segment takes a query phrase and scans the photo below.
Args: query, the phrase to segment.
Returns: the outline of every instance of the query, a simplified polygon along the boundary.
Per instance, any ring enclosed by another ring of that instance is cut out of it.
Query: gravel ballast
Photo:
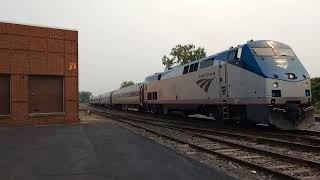
[[[95,123],[110,123],[119,125],[119,126],[127,129],[142,136],[150,139],[156,142],[172,149],[181,154],[190,158],[198,161],[212,168],[217,169],[233,177],[241,179],[256,180],[271,180],[278,179],[271,175],[267,175],[254,169],[246,167],[234,162],[228,161],[224,159],[217,156],[206,153],[200,152],[189,147],[188,145],[176,143],[176,142],[163,138],[139,128],[134,127],[130,125],[120,122],[112,120],[96,114],[87,115],[86,112],[82,112],[80,117],[82,117],[84,123],[92,122]],[[171,130],[173,131],[169,130],[165,132],[172,136],[181,136],[181,133]],[[186,135],[185,140],[191,140]]]

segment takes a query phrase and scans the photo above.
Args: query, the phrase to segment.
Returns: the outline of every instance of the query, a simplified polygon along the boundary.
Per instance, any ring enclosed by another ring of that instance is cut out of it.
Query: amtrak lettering
[[[201,74],[197,77],[200,79],[201,78],[215,78],[215,72],[207,72],[209,73]]]

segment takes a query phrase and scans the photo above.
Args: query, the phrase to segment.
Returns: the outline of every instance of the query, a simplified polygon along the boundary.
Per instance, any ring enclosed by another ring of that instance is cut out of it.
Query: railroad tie
[[[249,159],[255,159],[262,158],[262,156],[257,155],[255,156],[244,156],[236,157],[242,160]]]
[[[210,150],[219,149],[223,148],[220,146],[220,145],[212,143],[209,143],[205,144],[201,144],[201,147],[203,147]],[[224,148],[225,150],[225,147]]]
[[[305,177],[300,177],[300,179],[305,180],[318,180],[319,178],[319,176],[307,176]]]
[[[264,157],[260,159],[259,158],[259,162],[263,163],[264,162],[270,162],[272,160],[270,158]]]
[[[222,149],[220,150],[215,150],[215,152],[222,153],[226,155],[230,155],[235,154],[233,152],[241,150],[239,149]]]
[[[224,149],[227,149],[225,147],[209,147],[209,148],[207,148],[208,149],[212,151],[215,151],[216,152],[220,150],[224,150]],[[206,148],[206,147],[205,147]]]
[[[309,169],[301,168],[299,169],[293,170],[283,171],[283,173],[290,174],[298,174],[310,172],[310,170]]]
[[[295,165],[278,165],[280,166],[276,166],[268,167],[271,169],[280,169],[293,168],[297,166]]]

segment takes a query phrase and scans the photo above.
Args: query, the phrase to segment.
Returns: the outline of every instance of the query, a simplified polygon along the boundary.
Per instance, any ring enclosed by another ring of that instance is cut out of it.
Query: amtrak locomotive
[[[238,121],[244,123],[262,123],[271,125],[283,129],[294,129],[307,128],[312,125],[314,121],[313,108],[311,104],[311,97],[310,76],[298,58],[289,46],[279,42],[267,40],[250,41],[243,45],[238,46],[211,56],[186,64],[146,77],[144,82],[110,92],[90,99],[90,105],[101,105],[112,108],[133,108],[148,112],[168,114],[171,111],[181,111],[187,114],[201,114],[225,121]]]

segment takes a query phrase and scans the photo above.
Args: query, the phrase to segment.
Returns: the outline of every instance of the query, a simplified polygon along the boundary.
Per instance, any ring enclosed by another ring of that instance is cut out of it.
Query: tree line
[[[163,55],[162,59],[162,63],[165,67],[166,70],[168,70],[175,66],[186,64],[206,57],[206,50],[202,47],[196,47],[196,46],[192,44],[188,44],[184,45],[179,44],[177,45],[171,49],[171,52],[167,55]],[[130,86],[136,84],[132,81],[123,81],[120,86],[120,88],[122,88]]]

